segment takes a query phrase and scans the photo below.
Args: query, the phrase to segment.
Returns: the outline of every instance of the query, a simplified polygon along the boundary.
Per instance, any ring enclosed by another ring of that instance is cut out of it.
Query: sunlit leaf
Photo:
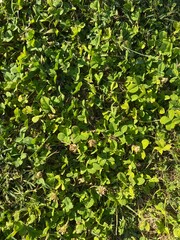
[[[141,142],[144,150],[145,149],[148,147],[149,143],[150,143],[148,139],[143,139]]]
[[[32,122],[35,123],[39,121],[41,119],[42,115],[38,115],[36,116],[35,116],[32,118]]]
[[[67,212],[68,212],[73,208],[73,204],[70,198],[69,197],[65,197],[62,202],[63,206],[63,209]]]

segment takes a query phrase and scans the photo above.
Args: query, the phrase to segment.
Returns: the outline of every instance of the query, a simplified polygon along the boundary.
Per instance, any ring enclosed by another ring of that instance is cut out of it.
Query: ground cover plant
[[[180,193],[179,189],[180,175],[180,78],[180,8],[179,1],[171,0],[126,0],[122,1],[50,0],[0,0],[0,175],[0,239],[52,240],[58,239],[99,240],[119,240],[180,239]]]

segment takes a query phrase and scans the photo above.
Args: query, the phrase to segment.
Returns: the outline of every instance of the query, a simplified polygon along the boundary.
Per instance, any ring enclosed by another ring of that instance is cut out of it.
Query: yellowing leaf
[[[16,108],[14,111],[15,118],[17,121],[20,116],[20,112],[19,108]]]
[[[162,107],[159,111],[159,114],[164,114],[165,113],[165,109],[163,108]]]
[[[154,147],[154,150],[157,150],[162,156],[163,150],[163,148],[159,147]]]
[[[134,189],[131,185],[129,188],[129,194],[131,199],[134,199],[135,196]]]
[[[125,112],[128,113],[129,109],[129,105],[127,101],[125,101],[124,104],[121,105],[121,108],[127,111]]]
[[[164,151],[169,151],[171,149],[171,145],[170,144],[166,144],[168,145],[155,147],[153,148],[156,150],[162,155]]]
[[[19,95],[18,100],[20,102],[24,101],[23,100],[23,99],[22,95]]]
[[[179,238],[180,238],[180,227],[176,227],[176,229],[175,227],[173,231],[174,237]]]
[[[149,144],[150,143],[148,139],[143,139],[141,142],[144,150],[145,149],[146,149]]]
[[[166,144],[167,143],[163,140],[165,139],[161,139],[157,141],[156,142],[156,143],[158,146],[163,148]]]
[[[32,112],[32,107],[30,106],[25,106],[27,107],[23,108],[22,112],[25,114],[31,114]]]
[[[142,151],[141,154],[141,158],[144,159],[145,159],[146,155],[145,151]]]
[[[60,175],[57,175],[54,177],[57,181],[57,183],[55,187],[56,190],[59,189],[60,185],[61,186],[63,182],[61,179]]]
[[[171,121],[172,120],[167,117],[168,116],[163,116],[162,118],[161,116],[160,122],[161,124],[165,124]]]
[[[138,86],[134,84],[129,84],[131,85],[127,87],[128,91],[128,92],[132,93],[136,93],[138,91],[139,87]]]
[[[159,179],[155,176],[156,177],[153,177],[148,181],[154,183],[158,183],[159,181]]]
[[[171,149],[171,145],[169,144],[167,144],[163,149],[163,151],[169,151]]]
[[[32,122],[35,123],[39,121],[39,119],[43,116],[41,115],[36,115],[38,116],[34,116],[32,119]]]
[[[170,120],[172,120],[174,117],[175,113],[176,112],[172,109],[168,111],[168,115]]]
[[[71,26],[72,33],[73,31],[73,36],[71,37],[75,37],[85,26],[85,23],[81,23],[81,24],[73,26],[72,28]]]

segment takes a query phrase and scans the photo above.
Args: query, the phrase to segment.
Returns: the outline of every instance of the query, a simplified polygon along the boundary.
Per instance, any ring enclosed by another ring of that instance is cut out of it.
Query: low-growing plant
[[[157,239],[180,239],[179,181],[180,169],[180,137],[179,133],[180,115],[180,86],[179,82],[180,56],[180,10],[179,2],[174,0],[165,1],[161,0],[152,1],[128,0],[121,1],[51,0],[16,1],[0,0],[0,7],[0,126],[0,239],[24,239],[28,240],[45,239],[97,240],[138,239],[142,240]]]

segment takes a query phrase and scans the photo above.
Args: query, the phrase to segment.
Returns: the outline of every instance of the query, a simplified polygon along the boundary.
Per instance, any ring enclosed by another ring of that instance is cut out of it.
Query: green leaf
[[[3,40],[5,42],[9,42],[14,38],[13,34],[11,30],[7,30],[9,31],[5,32]]]
[[[27,33],[26,34],[26,39],[29,40],[33,39],[35,32],[33,29],[29,29]]]
[[[124,104],[121,105],[121,108],[127,111],[125,112],[128,113],[129,109],[129,105],[127,100],[125,100]]]
[[[85,207],[87,208],[91,208],[93,206],[95,202],[93,198],[92,198],[86,202]]]
[[[127,131],[128,127],[129,126],[125,125],[121,127],[121,132],[124,133]]]
[[[141,142],[144,150],[145,149],[146,149],[149,144],[150,143],[148,139],[143,139]]]
[[[36,217],[34,214],[30,214],[29,219],[28,217],[27,224],[29,225],[33,223],[34,221],[35,223]]]
[[[114,137],[119,137],[123,135],[123,132],[119,131],[116,131],[114,135]]]
[[[178,118],[175,118],[172,120],[172,124],[177,125],[175,124],[180,124],[180,117],[176,117]]]
[[[101,170],[101,166],[99,164],[95,163],[93,163],[93,169],[97,171],[100,170]]]
[[[157,145],[163,148],[166,144],[165,140],[162,138],[156,141]]]
[[[164,116],[162,118],[161,116],[160,123],[162,124],[166,124],[171,121],[168,117]]]
[[[117,199],[119,204],[121,205],[119,206],[123,206],[127,205],[127,200],[123,198],[119,198]]]
[[[170,150],[172,146],[169,144],[168,144],[164,146],[163,151],[169,151]]]
[[[23,108],[22,112],[25,114],[31,114],[32,112],[32,107],[30,106],[25,106],[27,107]]]
[[[80,134],[80,130],[78,126],[72,126],[72,133],[78,135]]]
[[[81,140],[81,135],[72,135],[71,138],[73,143],[79,143]]]
[[[93,166],[88,167],[87,170],[89,173],[93,174],[102,169],[102,168],[99,164],[95,163],[93,163]]]
[[[56,190],[60,188],[59,187],[63,184],[63,180],[62,182],[60,175],[57,175],[54,177],[57,181],[57,183],[55,187]]]
[[[16,108],[14,111],[14,113],[16,121],[18,121],[18,120],[20,116],[20,112],[19,108]]]
[[[34,144],[35,143],[35,139],[31,138],[33,137],[28,137],[28,136],[24,138],[22,142],[25,144],[30,145]]]
[[[44,97],[41,97],[40,101],[41,105],[44,110],[49,110],[50,108],[50,103],[49,105],[50,101],[50,99],[48,97],[42,96]]]
[[[90,8],[94,10],[98,10],[99,13],[100,9],[100,5],[99,0],[96,0],[90,3]]]
[[[15,211],[13,215],[15,223],[16,222],[19,220],[20,215],[20,211]]]
[[[27,153],[21,153],[21,156],[20,157],[22,160],[26,158],[27,157]]]
[[[67,145],[71,143],[71,140],[69,136],[67,136],[63,133],[59,133],[57,137],[58,139],[59,140]]]
[[[40,101],[42,109],[46,112],[49,112],[50,111],[54,114],[56,112],[54,108],[50,105],[50,99],[48,97],[42,96],[44,97],[41,97]]]
[[[64,211],[68,212],[73,208],[73,204],[70,198],[69,197],[65,197],[62,202],[63,210],[66,210]]]
[[[131,96],[131,101],[135,101],[140,97],[138,95],[134,94]]]
[[[59,7],[59,6],[62,2],[62,0],[52,0],[54,8],[55,7]]]
[[[143,177],[139,177],[138,179],[137,177],[137,185],[139,185],[139,186],[144,184],[145,183],[145,179]]]
[[[103,40],[109,40],[111,38],[112,32],[111,28],[109,27],[105,29],[105,34],[102,39]]]
[[[43,115],[38,115],[36,116],[35,116],[32,118],[32,122],[35,123],[37,123],[39,120]]]
[[[159,181],[159,179],[155,176],[151,178],[150,178],[149,182],[154,183],[158,183]]]
[[[81,132],[80,136],[81,140],[87,140],[88,139],[90,134],[87,132]]]
[[[73,33],[72,38],[73,38],[85,27],[85,23],[81,23],[81,24],[73,26],[72,28],[71,26],[71,29]]]
[[[117,142],[114,140],[110,140],[110,147],[111,153],[117,150]]]
[[[173,229],[173,233],[174,237],[179,238],[180,238],[180,227],[176,227]]]
[[[130,84],[127,88],[128,92],[132,93],[136,93],[138,91],[139,87],[135,84]]]
[[[47,186],[43,178],[40,178],[36,180],[36,183],[45,187],[47,187]]]
[[[73,93],[72,92],[73,95],[80,91],[80,90],[82,86],[82,82],[79,82],[76,87]]]
[[[75,230],[77,234],[79,234],[83,232],[84,229],[85,231],[85,226],[81,224],[77,224],[76,226],[76,230]]]
[[[145,151],[142,151],[141,154],[141,158],[144,159],[145,159],[146,155]]]
[[[95,73],[94,76],[98,84],[99,84],[103,76],[103,72],[98,73],[100,74]]]
[[[166,213],[166,211],[163,203],[161,202],[156,205],[155,206],[156,209],[160,211],[161,211],[161,212],[164,216]]]
[[[175,125],[172,121],[170,124],[166,124],[166,126],[165,126],[168,131],[169,131],[175,128]]]
[[[154,147],[154,150],[157,150],[162,156],[163,152],[163,148],[161,147]]]
[[[170,120],[172,120],[174,117],[175,113],[176,112],[172,109],[168,111],[168,115]]]
[[[60,141],[64,141],[64,140],[66,137],[67,136],[63,133],[59,133],[58,136],[57,136]]]
[[[160,108],[159,113],[160,114],[164,114],[165,113],[165,109],[164,108]]]
[[[127,179],[125,174],[121,172],[120,171],[117,175],[118,180],[121,181],[125,186],[127,183]]]
[[[18,167],[22,165],[23,164],[23,160],[20,158],[18,158],[14,163],[15,167]]]

